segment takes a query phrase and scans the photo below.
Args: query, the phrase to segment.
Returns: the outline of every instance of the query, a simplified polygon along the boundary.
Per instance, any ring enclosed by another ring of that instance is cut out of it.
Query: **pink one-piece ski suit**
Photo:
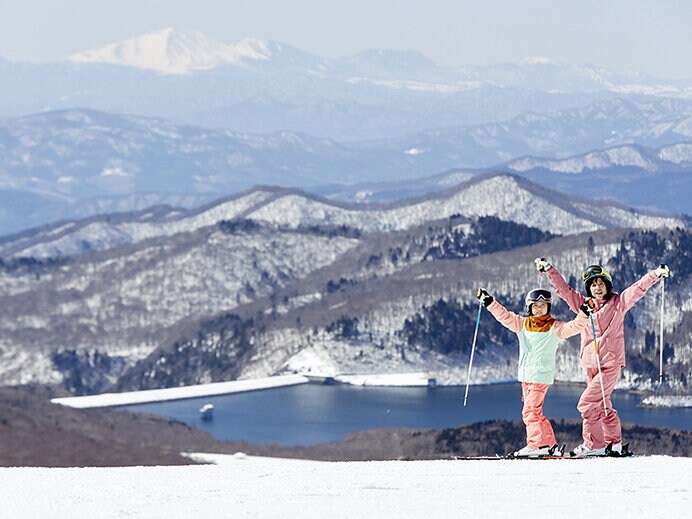
[[[611,395],[619,378],[620,372],[625,365],[624,321],[626,313],[632,308],[659,279],[655,271],[651,271],[620,293],[613,292],[609,298],[601,300],[592,299],[595,305],[592,315],[596,334],[599,353],[597,358],[592,329],[590,325],[581,331],[580,365],[586,370],[587,386],[580,399],[577,407],[583,418],[583,439],[586,446],[592,449],[600,449],[611,443],[616,444],[622,441],[621,423],[617,412],[612,406]],[[573,312],[580,313],[579,307],[586,301],[585,297],[569,286],[557,269],[553,265],[546,273],[558,296],[564,300]],[[601,390],[601,381],[598,375],[598,360],[600,360],[603,388],[605,395],[605,410]]]

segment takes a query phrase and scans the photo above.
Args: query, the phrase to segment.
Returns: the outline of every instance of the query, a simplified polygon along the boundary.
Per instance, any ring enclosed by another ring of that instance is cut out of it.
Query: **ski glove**
[[[670,273],[670,271],[669,267],[665,264],[661,264],[656,270],[655,268],[655,272],[661,279],[661,277],[665,278],[669,277]]]
[[[483,288],[479,288],[477,293],[477,297],[482,304],[486,307],[490,305],[493,301],[493,297]]]
[[[544,272],[548,270],[552,267],[551,263],[545,258],[537,258],[534,260],[537,270],[541,272]]]
[[[594,306],[593,299],[589,298],[579,307],[580,311],[582,311],[585,315],[590,316],[594,311]]]

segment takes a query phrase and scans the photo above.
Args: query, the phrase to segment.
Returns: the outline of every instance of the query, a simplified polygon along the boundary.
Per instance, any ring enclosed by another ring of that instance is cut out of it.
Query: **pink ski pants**
[[[522,392],[523,408],[522,415],[523,421],[526,427],[527,437],[527,445],[533,448],[537,448],[545,446],[552,446],[556,444],[554,432],[549,421],[543,414],[543,405],[546,394],[551,385],[545,384],[526,382],[522,382]]]
[[[586,369],[587,379],[587,386],[580,398],[577,408],[582,415],[583,423],[583,440],[587,447],[594,449],[600,449],[611,443],[620,443],[622,438],[621,425],[617,411],[612,407],[611,395],[619,378],[621,367],[602,367],[600,376],[597,368]],[[601,378],[603,382],[603,388],[605,395],[605,408],[607,408],[607,416],[604,408],[603,397],[601,390]]]

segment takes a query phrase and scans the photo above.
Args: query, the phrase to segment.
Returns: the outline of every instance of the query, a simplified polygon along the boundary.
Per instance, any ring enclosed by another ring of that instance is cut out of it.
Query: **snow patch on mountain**
[[[368,77],[350,77],[347,81],[352,84],[367,83],[378,86],[382,86],[397,90],[409,90],[419,92],[425,92],[445,94],[450,94],[472,90],[476,90],[488,85],[484,82],[480,81],[462,81],[451,83],[434,82],[418,80],[394,79],[375,79]]]
[[[520,65],[525,66],[553,65],[560,65],[549,57],[539,56],[531,56],[523,59],[519,62]]]
[[[56,350],[96,351],[127,363],[128,367],[167,341],[167,328],[185,320],[205,318],[269,295],[271,291],[333,262],[360,242],[355,239],[297,232],[283,232],[261,229],[250,232],[232,232],[213,227],[171,238],[163,238],[116,251],[106,256],[94,256],[33,276],[0,269],[0,295],[8,306],[5,319],[0,324],[0,384],[54,383],[61,378],[50,355]],[[60,338],[36,337],[32,330],[50,330],[57,325],[61,327]],[[50,294],[27,303],[34,292],[43,290]],[[284,349],[294,341],[280,343]]]

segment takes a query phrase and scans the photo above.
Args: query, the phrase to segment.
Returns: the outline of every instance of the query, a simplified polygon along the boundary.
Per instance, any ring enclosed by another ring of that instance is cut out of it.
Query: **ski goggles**
[[[552,301],[552,295],[549,290],[541,289],[534,289],[529,292],[526,297],[526,303],[544,302],[550,304]]]
[[[595,277],[604,277],[608,279],[608,280],[612,282],[612,279],[610,275],[602,266],[598,265],[594,265],[587,267],[582,276],[583,277],[583,281],[587,281]]]

